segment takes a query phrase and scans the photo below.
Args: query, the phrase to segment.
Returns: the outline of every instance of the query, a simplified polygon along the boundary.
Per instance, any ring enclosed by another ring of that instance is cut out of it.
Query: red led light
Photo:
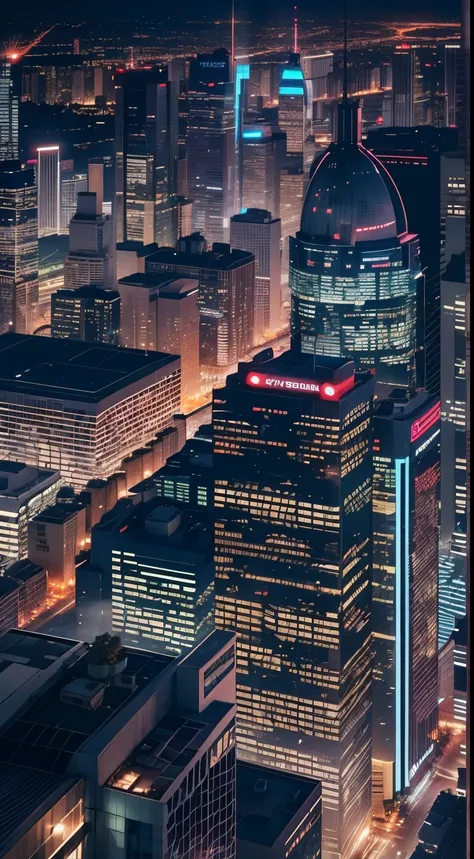
[[[248,383],[252,384],[253,385],[259,385],[261,381],[260,376],[259,376],[255,374],[251,374],[248,378]]]
[[[331,398],[335,396],[336,392],[334,387],[330,385],[324,385],[321,390],[321,394],[322,393],[326,396]]]
[[[411,428],[411,442],[416,440],[430,428],[440,419],[441,409],[440,402],[437,402],[432,408],[421,417],[414,422]]]
[[[384,121],[382,116],[378,116],[376,120],[376,124],[380,126],[381,125],[383,124],[383,120]]]
[[[340,233],[336,232],[338,233],[335,233],[333,237],[335,241],[336,240],[340,240]]]

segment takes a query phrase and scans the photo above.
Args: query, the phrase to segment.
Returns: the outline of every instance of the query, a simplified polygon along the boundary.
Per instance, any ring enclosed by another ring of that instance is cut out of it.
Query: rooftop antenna
[[[294,9],[294,53],[297,54],[298,52],[298,22],[297,11],[297,7],[295,4]]]
[[[344,37],[343,60],[343,103],[347,102],[348,96],[348,75],[347,52],[347,0],[344,0]]]

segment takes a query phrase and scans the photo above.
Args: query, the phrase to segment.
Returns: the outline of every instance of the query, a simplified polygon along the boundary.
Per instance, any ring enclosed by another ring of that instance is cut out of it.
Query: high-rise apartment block
[[[66,482],[81,490],[90,478],[106,478],[119,469],[123,459],[152,439],[157,432],[171,425],[173,416],[180,410],[180,363],[179,356],[119,349],[107,344],[97,343],[93,345],[73,340],[5,334],[0,339],[0,455],[3,459],[21,461],[38,468],[48,468],[59,471]]]
[[[38,234],[39,238],[53,234],[59,234],[61,230],[61,221],[60,217],[61,205],[60,162],[59,146],[38,147],[37,152],[36,180],[38,199]]]
[[[93,665],[94,648],[67,639],[11,629],[0,640],[4,678],[0,693],[0,761],[9,778],[1,793],[2,809],[8,809],[13,787],[17,796],[15,809],[0,832],[0,852],[3,856],[40,854],[128,859],[135,854],[163,859],[169,856],[219,855],[220,859],[236,859],[235,746],[235,638],[231,633],[214,632],[181,659],[126,647],[112,675],[104,665]],[[90,829],[84,818],[90,813],[96,820]]]
[[[0,60],[0,161],[8,161],[18,159],[18,97],[16,93],[12,76],[12,63],[8,58],[2,57]]]
[[[0,556],[16,560],[27,558],[27,532],[28,522],[43,509],[52,503],[62,483],[60,473],[56,471],[31,467],[22,462],[8,461],[0,461]]]
[[[120,326],[120,297],[119,292],[94,286],[83,286],[76,289],[61,289],[51,295],[51,336],[66,338],[90,342],[100,342],[118,345]]]
[[[115,148],[116,160],[116,237],[118,242],[134,240],[147,244],[156,241],[161,245],[173,246],[177,238],[177,217],[176,200],[178,176],[178,86],[176,81],[169,80],[166,69],[158,68],[151,70],[131,70],[116,76]]]
[[[373,425],[374,462],[372,622],[375,660],[373,682],[373,775],[374,807],[383,814],[383,802],[409,790],[429,763],[438,717],[438,520],[440,477],[440,403],[438,398],[419,392],[408,402],[398,402],[395,390],[393,397],[382,400],[374,412]]]
[[[177,251],[166,248],[160,249],[146,260],[146,271],[167,273],[198,279],[199,285],[198,303],[200,315],[200,364],[212,368],[225,368],[246,356],[254,341],[254,310],[255,258],[250,252],[232,249],[230,245],[215,243],[210,251],[206,251],[206,243],[199,233],[180,240]]]
[[[92,192],[80,192],[77,196],[77,209],[69,225],[69,251],[66,258],[64,272],[64,286],[68,289],[75,289],[84,285],[93,285],[105,288],[113,288],[115,281],[115,252],[112,217],[98,212],[98,204],[97,195]]]
[[[226,50],[221,49],[209,54],[200,54],[190,61],[188,92],[187,164],[188,180],[188,195],[193,201],[193,228],[204,235],[208,243],[228,241],[230,218],[235,212],[235,135],[234,86],[232,79],[231,58]]]
[[[20,161],[2,161],[0,165],[0,244],[1,248],[0,265],[0,333],[15,331],[22,333],[34,333],[38,316],[38,217],[37,200],[34,173],[31,168],[22,169]]]
[[[265,351],[252,362],[242,363],[223,388],[215,389],[213,398],[216,601],[216,627],[237,632],[238,676],[237,697],[240,752],[242,759],[321,779],[323,800],[323,856],[346,859],[366,835],[371,815],[371,511],[372,461],[371,416],[374,381],[370,374],[354,375],[354,363],[335,358],[321,358],[289,352],[272,360]]]
[[[120,345],[133,348],[166,352],[173,351],[181,356],[181,394],[183,400],[198,393],[200,385],[199,354],[199,330],[200,324],[198,304],[198,291],[199,283],[197,279],[152,272],[139,273],[122,278],[118,283],[121,309]]]
[[[247,211],[232,217],[230,229],[230,247],[251,252],[255,259],[254,328],[254,337],[257,341],[279,330],[281,326],[281,257],[280,253],[281,231],[281,220],[273,217],[270,212],[259,208],[249,208]]]

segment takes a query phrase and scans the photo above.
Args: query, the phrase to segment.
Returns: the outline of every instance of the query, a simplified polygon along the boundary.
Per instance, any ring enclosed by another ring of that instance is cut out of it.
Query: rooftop
[[[321,794],[320,782],[303,776],[290,774],[276,769],[253,765],[239,760],[237,766],[236,800],[237,804],[237,839],[268,847],[272,846],[299,812],[304,803],[310,799],[312,806],[317,802]]]
[[[135,676],[135,686],[106,685],[103,702],[93,710],[62,701],[60,691],[76,680],[90,682],[87,669],[87,653],[81,657],[49,687],[45,689],[17,718],[0,732],[0,762],[28,766],[50,773],[64,774],[74,753],[135,696],[155,679],[173,661],[171,657],[162,656],[147,651],[124,648],[128,659],[126,672]],[[43,648],[43,660],[48,658],[44,651],[48,646],[47,638],[44,644],[40,641],[34,645],[34,658],[38,660],[37,649]]]
[[[198,281],[192,278],[180,277],[175,274],[150,271],[145,273],[137,273],[123,277],[118,281],[119,285],[128,286],[151,290],[158,290],[161,297],[176,299],[184,298],[191,292],[197,292],[198,288]]]
[[[150,375],[154,372],[168,366],[172,370],[179,357],[165,353],[121,348],[108,344],[96,343],[92,345],[86,342],[57,338],[38,337],[13,333],[7,333],[0,336],[0,389],[35,396],[55,397],[96,403],[133,383]]]
[[[56,482],[60,479],[60,472],[56,471],[29,466],[22,462],[12,461],[0,460],[0,498],[3,497],[14,499],[18,499],[26,494],[32,493],[37,486],[39,492],[45,488],[44,484],[49,485]]]
[[[197,269],[228,270],[234,270],[253,261],[254,257],[250,252],[234,249],[230,250],[230,245],[222,244],[214,244],[213,249],[199,253],[194,253],[183,251],[177,251],[171,248],[162,248],[148,258],[146,262],[147,271],[153,271],[154,267],[163,265]]]
[[[108,786],[121,791],[143,795],[158,801],[163,799],[181,773],[192,761],[213,729],[233,706],[229,704],[214,700],[202,713],[191,711],[172,711],[166,714],[115,773],[109,779]]]

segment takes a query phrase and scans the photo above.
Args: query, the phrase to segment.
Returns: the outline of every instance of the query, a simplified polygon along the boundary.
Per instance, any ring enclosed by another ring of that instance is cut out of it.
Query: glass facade
[[[38,312],[38,215],[36,190],[33,169],[21,169],[20,162],[13,161],[0,164],[0,334],[12,330],[21,333],[31,333],[35,330]]]
[[[282,381],[291,390],[252,389],[261,367],[248,364],[238,375],[229,377],[226,388],[215,391],[213,404],[215,496],[216,627],[237,632],[237,688],[239,752],[243,759],[321,779],[323,787],[323,855],[329,859],[351,856],[365,835],[370,821],[371,741],[371,651],[370,612],[371,454],[370,447],[372,380],[361,381],[338,402],[328,403],[311,394],[299,394],[293,387],[315,385],[311,358],[288,354],[261,366],[275,378],[300,376],[305,382]]]
[[[374,771],[388,767],[389,774],[383,785],[383,799],[392,799],[394,795],[409,789],[422,764],[432,752],[432,735],[437,726],[438,710],[437,638],[438,634],[438,517],[440,466],[440,418],[439,401],[422,393],[403,406],[388,401],[382,402],[374,416],[373,564],[372,617],[375,661],[373,680],[373,755]]]
[[[301,68],[299,54],[291,54],[289,63],[283,70],[279,90],[278,123],[280,130],[286,134],[286,144],[287,154],[301,156],[303,168],[305,172],[309,171],[314,154],[314,145],[311,140],[312,122],[312,93],[311,82],[304,79],[303,72]]]
[[[418,243],[416,237],[346,245],[315,243],[299,233],[296,238],[290,238],[290,287],[292,296],[291,328],[293,345],[305,353],[321,356],[340,356],[353,360],[359,370],[374,370],[377,382],[413,388],[415,379],[416,278],[420,271],[417,259]]]

